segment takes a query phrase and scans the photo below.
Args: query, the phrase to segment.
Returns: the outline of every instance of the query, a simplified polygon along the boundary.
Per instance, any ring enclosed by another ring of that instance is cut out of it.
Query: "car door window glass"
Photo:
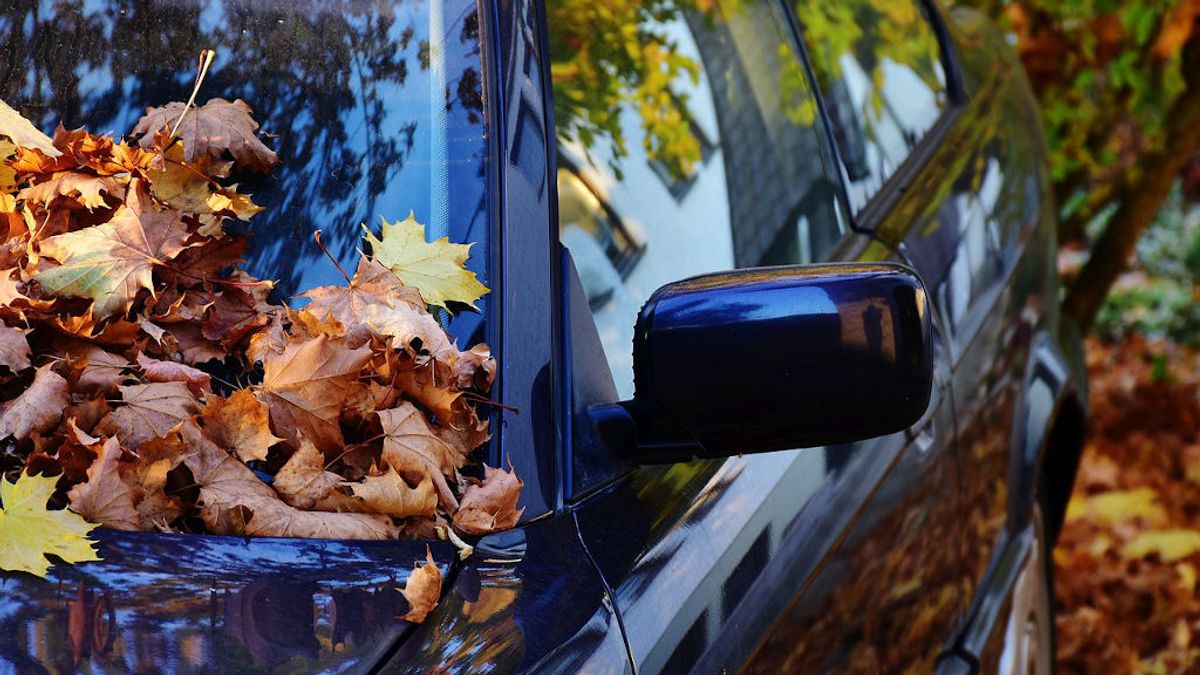
[[[843,0],[821,3],[796,0],[795,9],[841,159],[852,209],[857,213],[881,187],[937,119],[948,100],[946,80],[937,37],[929,21],[924,3],[917,0]]]
[[[740,267],[822,260],[844,231],[837,175],[809,84],[784,17],[774,3],[719,1],[700,4],[676,0],[645,3],[628,0],[548,0],[547,20],[559,154],[558,190],[560,239],[572,255],[621,397],[632,396],[632,335],[636,314],[649,295],[660,286],[685,277]]]

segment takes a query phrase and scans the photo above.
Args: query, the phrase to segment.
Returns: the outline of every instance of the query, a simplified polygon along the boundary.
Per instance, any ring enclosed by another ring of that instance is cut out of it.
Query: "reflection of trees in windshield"
[[[708,24],[724,22],[748,7],[740,0],[659,0],[647,3],[630,0],[552,0],[548,3],[549,43],[555,103],[555,118],[560,138],[579,142],[588,151],[607,145],[615,172],[620,176],[620,161],[631,153],[620,123],[620,106],[629,106],[637,112],[644,133],[643,148],[647,159],[664,163],[675,176],[688,176],[700,158],[700,141],[689,131],[688,96],[679,91],[681,81],[697,82],[702,66],[682,48],[671,24],[699,17]],[[874,85],[866,104],[877,117],[884,106],[885,61],[908,68],[936,92],[945,89],[937,78],[939,55],[937,42],[915,2],[887,0],[852,0],[834,3],[796,2],[795,8],[823,90],[828,96],[842,70],[839,60],[845,55],[854,59]],[[805,127],[814,124],[815,110],[807,78],[789,43],[778,44],[781,70],[778,76],[779,106],[793,122]]]
[[[445,97],[451,181],[457,197],[449,202],[450,238],[461,241],[482,207],[483,182],[477,179],[484,159],[478,25],[474,3],[450,0],[444,4],[446,83],[441,92],[429,73],[429,5],[323,0],[266,3],[249,0],[64,0],[48,11],[45,3],[29,0],[0,9],[0,39],[9,48],[0,50],[0,96],[46,128],[58,122],[123,135],[146,107],[187,98],[194,75],[196,53],[207,47],[219,54],[198,98],[245,98],[283,161],[273,176],[247,176],[240,189],[267,208],[248,225],[255,235],[250,254],[251,267],[259,276],[280,279],[287,295],[319,281],[308,267],[326,266],[310,237],[314,228],[323,228],[332,251],[352,265],[361,222],[375,223],[380,215],[398,219],[412,207],[425,222],[438,201],[430,196],[429,161],[431,102]],[[483,270],[480,246],[473,262]]]

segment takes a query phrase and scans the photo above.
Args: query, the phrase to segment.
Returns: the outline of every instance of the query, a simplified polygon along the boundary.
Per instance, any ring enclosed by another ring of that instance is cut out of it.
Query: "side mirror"
[[[626,447],[632,461],[643,463],[679,461],[695,456],[716,457],[861,440],[903,430],[918,421],[929,403],[932,381],[931,328],[924,287],[914,272],[903,265],[871,263],[759,268],[697,277],[663,286],[647,301],[638,318],[634,338],[635,395],[632,401],[592,409],[592,423],[613,444]]]

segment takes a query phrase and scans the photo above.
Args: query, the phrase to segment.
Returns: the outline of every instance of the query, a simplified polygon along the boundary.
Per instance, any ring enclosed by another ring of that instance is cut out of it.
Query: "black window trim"
[[[946,80],[947,105],[938,117],[900,164],[857,214],[849,207],[849,185],[845,167],[833,135],[832,125],[822,91],[815,85],[817,81],[806,44],[803,38],[804,29],[789,0],[780,0],[792,29],[825,129],[829,145],[834,156],[841,184],[841,199],[852,231],[867,234],[874,233],[925,170],[929,162],[963,113],[969,98],[961,76],[957,55],[940,9],[935,0],[911,0],[925,8],[925,15],[938,43],[940,57]]]

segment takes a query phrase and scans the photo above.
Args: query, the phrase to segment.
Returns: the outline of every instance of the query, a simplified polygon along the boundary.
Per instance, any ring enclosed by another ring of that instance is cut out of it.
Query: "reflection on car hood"
[[[0,672],[74,672],[79,670],[180,673],[269,671],[285,665],[292,671],[343,670],[355,664],[369,667],[413,627],[399,618],[407,608],[399,592],[415,564],[425,559],[425,542],[353,542],[287,539],[267,539],[97,531],[103,561],[74,566],[56,565],[45,580],[25,574],[0,573]],[[446,544],[429,544],[445,578],[455,551]]]

